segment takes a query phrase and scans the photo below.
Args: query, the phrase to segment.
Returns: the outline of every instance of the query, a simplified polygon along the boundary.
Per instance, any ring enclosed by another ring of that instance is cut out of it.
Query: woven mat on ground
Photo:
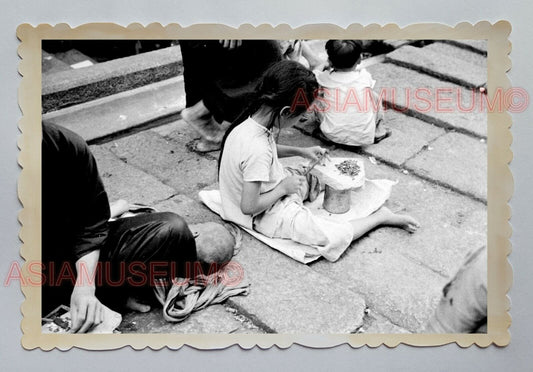
[[[343,214],[331,214],[322,208],[323,199],[323,191],[313,203],[304,203],[316,215],[329,220],[346,221],[354,219],[367,217],[381,207],[390,196],[392,186],[398,182],[384,179],[376,180],[370,180],[366,179],[364,187],[352,192],[351,210]],[[321,256],[317,248],[310,246],[301,244],[287,239],[269,238],[253,230],[241,227],[247,232],[262,242],[294,259],[299,262],[306,264],[316,260]],[[219,215],[222,213],[220,194],[219,190],[199,191],[199,198],[208,208]]]

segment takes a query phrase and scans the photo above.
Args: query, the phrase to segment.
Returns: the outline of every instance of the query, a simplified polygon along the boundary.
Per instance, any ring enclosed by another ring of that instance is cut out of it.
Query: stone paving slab
[[[221,223],[222,219],[217,215],[211,211],[202,203],[183,195],[178,195],[170,199],[159,202],[152,206],[159,211],[168,211],[173,212],[183,217],[188,224],[208,222],[216,222]]]
[[[368,307],[384,315],[393,323],[412,332],[416,332],[422,329],[433,313],[434,309],[440,298],[442,288],[447,280],[441,276],[394,251],[396,246],[393,241],[386,245],[376,245],[378,251],[362,249],[359,245],[348,250],[342,258],[334,263],[322,260],[311,265],[312,269],[335,280],[336,285],[363,295]],[[371,236],[365,239],[371,240]]]
[[[410,234],[401,229],[388,227],[380,228],[371,233],[371,239],[361,239],[353,245],[358,246],[367,251],[371,251],[382,246],[391,246],[397,252],[445,277],[451,277],[470,250],[486,245],[487,227],[487,209],[485,205],[470,198],[424,180],[412,174],[405,174],[401,171],[381,164],[372,164],[367,158],[342,150],[334,150],[331,156],[346,157],[357,157],[364,160],[366,178],[372,179],[386,179],[399,181],[393,188],[387,206],[394,212],[411,215],[421,223],[421,227],[415,234]]]
[[[180,119],[169,123],[149,129],[163,137],[177,141],[184,140],[182,141],[187,142],[194,138],[200,138],[200,135],[188,124],[182,119]]]
[[[177,194],[186,195],[198,201],[198,191],[217,181],[217,159],[209,155],[201,156],[188,150],[183,142],[175,142],[164,138],[152,131],[146,131],[114,141],[116,146],[111,149],[118,157],[139,168],[155,177],[165,184],[175,189]]]
[[[226,334],[241,331],[241,333],[260,333],[258,329],[247,328],[221,305],[212,305],[198,312],[193,313],[189,318],[182,322],[178,323],[167,322],[163,317],[162,308],[157,308],[147,313],[143,313],[131,312],[124,315],[122,322],[118,328],[122,333],[159,334],[207,334],[222,333]]]
[[[236,308],[254,322],[270,332],[283,333],[351,333],[356,331],[363,323],[365,304],[361,297],[344,286],[324,275],[320,275],[314,270],[285,256],[244,233],[241,250],[233,259],[243,267],[245,279],[251,283],[250,292],[247,296],[238,296],[228,299],[228,304]]]
[[[400,167],[409,159],[413,157],[432,141],[446,133],[444,129],[410,116],[401,114],[391,109],[385,110],[384,125],[392,130],[392,135],[378,143],[362,147],[353,147],[353,153],[370,155],[395,166]],[[313,131],[317,126],[313,124],[300,123],[296,127],[302,132],[308,135],[312,135]],[[302,146],[311,146],[318,145],[332,149],[336,149],[337,145],[327,144],[317,139]],[[280,138],[288,144],[293,138],[297,138],[292,132],[286,133],[282,133]],[[297,142],[302,143],[302,139],[298,139]]]
[[[410,214],[419,220],[423,226],[415,233],[410,234],[400,229],[384,227],[378,229],[355,242],[337,262],[331,263],[324,260],[311,264],[311,268],[342,283],[347,287],[363,295],[370,310],[384,315],[388,321],[376,321],[371,330],[381,331],[396,326],[411,332],[421,332],[440,298],[442,289],[451,276],[455,273],[469,251],[486,243],[486,208],[483,204],[440,187],[382,165],[373,165],[367,159],[364,164],[368,178],[379,178],[396,179],[400,182],[393,188],[392,194],[387,206],[393,211]],[[333,156],[349,156],[349,152],[342,150],[334,150]]]
[[[471,51],[471,50],[462,48],[455,45],[443,42],[436,42],[421,48],[421,51],[427,51],[425,50],[441,53],[479,66],[484,68],[486,71],[487,67],[487,57],[478,53]]]
[[[80,135],[88,142],[92,142],[125,132],[154,121],[161,120],[161,118],[177,115],[185,106],[184,86],[182,76],[128,91],[56,111],[43,115],[43,120],[48,120],[72,130]]]
[[[373,334],[405,334],[412,333],[407,330],[392,323],[388,319],[381,315],[372,311],[371,309],[367,309],[367,312],[365,318],[364,325],[359,329],[358,333]]]
[[[430,178],[461,191],[478,199],[482,200],[486,200],[487,196],[487,148],[486,143],[459,133],[449,133],[441,137],[431,144],[431,146],[406,163],[406,168],[411,169],[421,176]]]
[[[462,48],[467,49],[486,56],[488,52],[488,44],[487,40],[465,40],[451,39],[442,41]]]
[[[383,98],[386,103],[407,114],[439,126],[463,132],[479,137],[487,137],[487,124],[486,109],[482,108],[480,103],[485,98],[479,93],[452,83],[439,80],[431,76],[408,69],[389,63],[371,65],[367,69],[376,81],[374,89],[378,94],[385,92]]]
[[[111,144],[100,146],[91,146],[91,150],[96,158],[100,174],[102,179],[110,201],[114,201],[120,199],[125,199],[130,202],[136,202],[150,205],[158,201],[166,199],[175,194],[174,189],[163,184],[154,177],[118,159],[110,150]]]
[[[409,46],[405,46],[387,54],[387,60],[398,65],[425,73],[436,77],[440,79],[452,82],[466,87],[473,88],[480,87],[486,84],[487,80],[487,70],[477,65],[457,58],[453,55],[449,55],[432,49],[420,48]]]
[[[397,166],[401,166],[404,162],[415,155],[425,146],[429,143],[445,133],[443,129],[409,116],[401,114],[392,110],[385,110],[384,125],[392,130],[392,135],[378,143],[366,146],[360,149],[366,153],[388,162]]]

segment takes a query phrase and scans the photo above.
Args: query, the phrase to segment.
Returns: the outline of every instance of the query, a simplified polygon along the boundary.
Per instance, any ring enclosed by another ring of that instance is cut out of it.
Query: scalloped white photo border
[[[179,24],[162,25],[156,22],[145,26],[135,23],[125,27],[110,23],[91,23],[72,28],[67,24],[32,26],[24,23],[17,28],[17,36],[21,42],[18,53],[21,58],[19,69],[22,78],[18,93],[19,103],[23,115],[18,124],[22,134],[19,138],[19,163],[22,169],[18,185],[18,193],[23,209],[18,216],[21,224],[20,237],[23,243],[20,252],[26,263],[22,269],[22,275],[28,275],[28,262],[41,260],[41,188],[35,186],[41,183],[41,39],[212,39],[215,34],[217,39],[464,39],[486,39],[488,43],[488,98],[491,102],[497,88],[505,90],[511,88],[506,72],[511,68],[509,35],[512,26],[504,20],[493,24],[485,21],[475,24],[461,23],[453,27],[437,23],[415,24],[402,28],[392,24],[382,26],[375,24],[364,26],[356,24],[343,28],[330,24],[314,24],[293,28],[285,24],[274,26],[263,24],[255,27],[246,23],[238,28],[215,24],[194,25],[182,28]],[[513,191],[513,178],[508,165],[512,158],[510,147],[512,136],[510,131],[511,117],[508,112],[488,112],[488,197],[487,201],[488,243],[488,329],[486,334],[259,334],[116,334],[102,335],[80,334],[41,334],[41,292],[39,286],[21,286],[26,299],[22,306],[22,346],[27,349],[41,348],[46,351],[55,348],[65,350],[74,347],[93,350],[106,350],[129,346],[135,349],[167,347],[174,350],[186,344],[199,349],[218,349],[237,344],[246,349],[254,347],[269,348],[275,345],[283,349],[295,344],[318,348],[325,348],[347,343],[353,347],[386,345],[393,348],[401,343],[416,346],[437,346],[454,342],[464,348],[474,344],[483,347],[493,344],[503,347],[509,343],[511,318],[508,312],[510,304],[507,294],[512,282],[512,270],[507,258],[511,251],[510,238],[512,231],[509,221],[511,213],[508,203]]]

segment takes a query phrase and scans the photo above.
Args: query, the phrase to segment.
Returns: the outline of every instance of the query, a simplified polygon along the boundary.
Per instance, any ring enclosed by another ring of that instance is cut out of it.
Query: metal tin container
[[[324,209],[331,213],[336,214],[340,214],[348,212],[350,210],[351,200],[351,189],[338,190],[328,185],[325,186],[324,200],[323,205]]]

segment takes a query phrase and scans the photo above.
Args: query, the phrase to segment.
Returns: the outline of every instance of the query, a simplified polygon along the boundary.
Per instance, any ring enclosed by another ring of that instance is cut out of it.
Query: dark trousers
[[[222,47],[218,40],[179,40],[184,68],[184,78],[186,97],[186,107],[192,106],[201,100],[217,122],[227,121],[232,122],[242,113],[252,98],[257,84],[268,67],[281,59],[281,53],[276,40],[244,40],[240,47],[230,50]]]
[[[109,223],[109,234],[105,244],[101,249],[95,283],[97,288],[96,295],[103,304],[115,310],[119,310],[129,295],[142,296],[151,292],[155,279],[163,279],[170,280],[175,276],[186,277],[190,267],[196,260],[196,249],[194,239],[185,221],[179,215],[169,212],[158,213],[144,214],[127,218],[118,219]],[[61,304],[69,305],[75,279],[72,275],[64,275],[68,271],[60,265],[54,265],[55,281],[43,286],[42,297],[42,308],[43,316]],[[75,263],[69,263],[71,267],[71,272],[76,274]],[[59,270],[63,272],[62,276]]]

